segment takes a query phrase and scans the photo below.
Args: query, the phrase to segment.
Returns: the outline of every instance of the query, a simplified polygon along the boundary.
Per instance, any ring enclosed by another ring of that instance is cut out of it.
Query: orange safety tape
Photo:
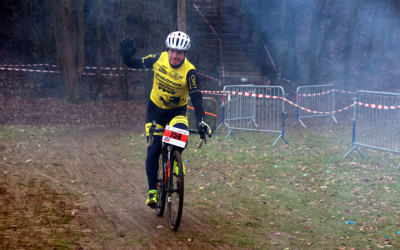
[[[204,113],[208,115],[210,115],[216,117],[217,117],[217,115],[206,111]],[[189,109],[194,110],[194,107],[188,106],[186,107]]]

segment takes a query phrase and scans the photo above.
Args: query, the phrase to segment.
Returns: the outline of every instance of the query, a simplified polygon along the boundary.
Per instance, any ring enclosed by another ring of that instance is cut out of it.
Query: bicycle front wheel
[[[171,159],[171,173],[173,170],[173,160],[176,161],[179,169],[178,176],[171,174],[170,179],[168,197],[168,201],[169,223],[172,230],[177,231],[180,224],[183,209],[184,191],[184,181],[183,166],[180,152],[177,150],[173,150],[173,156]]]
[[[165,209],[166,200],[165,179],[164,166],[166,159],[163,158],[165,158],[165,154],[160,154],[159,165],[157,177],[157,196],[158,200],[157,204],[155,208],[155,211],[158,216],[163,216]]]

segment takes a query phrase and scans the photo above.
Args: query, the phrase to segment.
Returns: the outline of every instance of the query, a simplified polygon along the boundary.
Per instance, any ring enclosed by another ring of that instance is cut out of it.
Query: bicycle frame
[[[161,175],[159,170],[157,183],[158,195],[159,198],[158,203],[155,208],[156,214],[162,217],[167,203],[168,207],[169,223],[172,230],[177,231],[180,224],[183,208],[184,186],[183,166],[181,157],[179,147],[171,144],[164,140],[162,141],[161,158],[162,164],[158,167],[163,169]],[[156,122],[153,121],[150,131],[148,147],[152,145],[154,132],[162,132],[166,130],[163,128],[156,128]],[[176,159],[179,170],[179,174],[177,177],[173,172],[173,163]],[[178,202],[177,212],[174,208],[176,202],[171,198],[177,196]],[[200,139],[198,147],[202,146],[204,139]],[[196,130],[189,129],[186,131],[198,133],[198,131]]]
[[[163,143],[162,147],[162,151],[161,153],[162,157],[162,161],[163,165],[158,167],[162,167],[163,169],[163,179],[162,181],[165,186],[168,182],[168,178],[171,178],[171,155],[173,150],[175,150],[175,147],[172,145],[165,143]],[[169,187],[165,190],[168,192],[170,190]]]

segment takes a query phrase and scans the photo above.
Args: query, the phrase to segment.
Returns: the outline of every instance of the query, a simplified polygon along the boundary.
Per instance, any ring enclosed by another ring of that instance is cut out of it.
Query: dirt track
[[[67,191],[77,197],[68,211],[72,213],[77,213],[76,220],[83,220],[79,226],[75,225],[73,230],[85,235],[76,245],[85,248],[150,248],[161,246],[177,246],[191,248],[217,248],[224,249],[228,247],[221,244],[215,245],[209,242],[220,241],[219,237],[203,219],[195,213],[199,211],[195,208],[185,208],[183,220],[178,233],[171,231],[166,218],[157,217],[145,204],[147,186],[145,176],[144,163],[140,161],[122,159],[112,142],[116,137],[127,136],[127,130],[112,128],[88,128],[72,130],[61,137],[50,138],[40,145],[33,137],[21,141],[16,145],[3,145],[1,170],[3,174],[2,183],[14,183],[26,179],[44,180],[50,189],[60,193]],[[27,192],[13,185],[8,185],[7,193],[18,197],[21,192]],[[11,242],[8,246],[17,248],[21,247],[17,240],[12,240],[16,235],[10,234]],[[57,196],[61,200],[69,197]],[[25,237],[36,237],[30,234]],[[15,207],[22,207],[20,203]],[[33,239],[26,239],[27,243]],[[55,204],[61,202],[54,200]]]
[[[0,124],[20,133],[14,139],[1,140],[6,132],[0,132],[0,225],[0,248],[15,249],[62,248],[66,246],[74,248],[107,249],[129,249],[154,248],[158,246],[197,249],[213,248],[222,249],[233,248],[226,241],[224,235],[207,223],[206,215],[199,208],[186,206],[178,233],[170,230],[166,217],[159,218],[145,204],[147,189],[144,161],[133,157],[134,152],[145,154],[144,135],[123,145],[116,145],[114,141],[119,141],[133,132],[141,135],[144,121],[145,102],[137,96],[133,97],[138,101],[104,100],[100,103],[66,104],[59,99],[34,97],[26,98],[29,92],[12,92],[5,88],[0,95]],[[61,134],[46,136],[47,133],[61,128],[65,131]],[[30,134],[30,129],[44,131],[41,135]],[[127,156],[120,152],[120,148],[128,148],[125,152],[133,152]]]

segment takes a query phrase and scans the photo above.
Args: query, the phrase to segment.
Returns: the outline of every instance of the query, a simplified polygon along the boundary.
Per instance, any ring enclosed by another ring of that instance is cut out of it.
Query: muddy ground
[[[119,138],[130,135],[134,132],[143,133],[145,101],[141,92],[137,91],[132,101],[104,99],[101,103],[85,102],[78,104],[67,104],[56,98],[32,95],[32,90],[11,89],[3,88],[0,94],[0,125],[18,131],[17,135],[8,135],[6,131],[1,133],[0,146],[0,249],[152,249],[159,247],[189,249],[219,249],[236,248],[225,241],[222,233],[208,223],[207,216],[197,207],[185,207],[183,220],[178,232],[170,231],[167,219],[158,217],[145,204],[147,189],[144,162],[133,158],[123,158],[115,142]],[[135,148],[135,139],[127,146],[137,151],[145,152],[143,148]],[[146,140],[142,134],[137,140]],[[31,128],[39,132],[31,134]]]

